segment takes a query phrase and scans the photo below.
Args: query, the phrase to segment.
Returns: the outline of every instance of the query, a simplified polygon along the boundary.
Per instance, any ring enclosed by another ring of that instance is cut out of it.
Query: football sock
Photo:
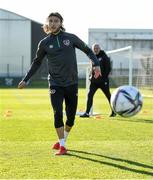
[[[64,139],[66,143],[66,140],[68,136],[69,132],[68,132],[64,130]]]
[[[60,146],[66,147],[65,146],[65,142],[64,138],[60,139],[59,140]]]

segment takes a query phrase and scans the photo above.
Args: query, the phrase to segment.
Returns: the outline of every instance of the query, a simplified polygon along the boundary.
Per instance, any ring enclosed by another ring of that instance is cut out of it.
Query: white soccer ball
[[[121,86],[119,87],[112,93],[111,98],[111,106],[114,111],[121,116],[126,117],[130,117],[136,115],[141,109],[143,104],[143,100],[142,96],[137,88],[133,87],[134,86],[124,85],[126,86]]]

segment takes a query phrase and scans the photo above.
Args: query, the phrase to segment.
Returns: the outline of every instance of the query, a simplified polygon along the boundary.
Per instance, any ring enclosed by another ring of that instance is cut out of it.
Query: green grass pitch
[[[72,130],[70,135],[67,140],[68,155],[57,157],[53,154],[56,152],[51,149],[52,144],[57,140],[53,123],[53,113],[50,104],[48,89],[26,89],[22,90],[14,89],[1,89],[0,92],[0,178],[3,179],[153,179],[153,92],[148,90],[140,91],[145,95],[144,100],[144,104],[141,112],[135,116],[130,118],[124,118],[117,116],[113,118],[109,118],[110,109],[106,99],[99,89],[94,98],[94,111],[100,113],[99,115],[88,118],[82,119],[78,116],[76,116],[75,126]],[[79,89],[79,94],[78,111],[82,111],[85,109],[86,97],[86,93],[85,89]]]

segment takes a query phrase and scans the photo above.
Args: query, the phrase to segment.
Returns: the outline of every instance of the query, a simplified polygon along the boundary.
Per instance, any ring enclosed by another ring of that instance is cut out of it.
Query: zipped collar
[[[60,29],[59,31],[55,33],[51,33],[50,35],[56,36],[62,33],[63,31]]]
[[[60,41],[60,36],[63,32],[64,31],[60,30],[56,33],[50,33],[50,38],[55,38],[56,39],[57,45],[60,49],[61,46]]]

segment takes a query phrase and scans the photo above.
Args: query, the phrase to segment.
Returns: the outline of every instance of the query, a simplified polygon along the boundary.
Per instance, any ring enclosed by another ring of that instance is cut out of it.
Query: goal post
[[[123,79],[122,81],[117,83],[116,86],[119,86],[123,84],[130,85],[134,84],[133,83],[133,51],[132,46],[128,46],[126,47],[117,49],[109,51],[106,51],[106,53],[109,57],[111,62],[112,70],[110,76],[113,80],[114,81],[115,81],[115,77],[117,77],[117,81],[121,78]],[[91,64],[89,61],[87,62],[79,62],[78,65],[78,70],[79,78],[87,79],[86,80],[86,88],[90,86],[89,85],[90,82],[88,81],[89,77],[89,71]],[[124,79],[123,78],[123,77],[127,77]]]
[[[110,56],[114,54],[121,53],[125,51],[127,51],[127,56],[129,61],[128,66],[129,70],[128,85],[132,85],[132,67],[133,69],[132,60],[132,46],[128,46],[126,47],[117,49],[109,51],[108,51],[105,53],[109,56],[110,54]]]
[[[128,74],[126,75],[128,79],[128,83],[127,81],[126,84],[132,85],[132,46],[128,46],[126,47],[117,49],[109,51],[106,52],[106,53],[110,58],[113,66],[112,69],[113,70],[114,66],[116,69],[114,73],[118,72],[118,69],[121,67],[117,67],[123,63],[124,65],[124,62],[122,62],[123,61],[125,61],[124,58],[129,61],[126,63],[128,66],[129,67],[125,67],[127,70],[128,68]],[[82,73],[84,73],[84,75],[82,74],[81,77],[84,77],[86,80],[86,100],[87,102],[87,97],[89,90],[90,83],[89,76],[90,71],[91,67],[91,63],[89,62],[81,62],[83,63],[78,63],[78,71]],[[93,108],[92,106],[90,113],[90,115],[99,114],[95,112],[93,112]],[[121,59],[121,63],[115,63],[120,60]],[[113,76],[114,76],[114,74],[110,75]],[[86,103],[85,101],[85,105],[86,107]],[[124,68],[124,66],[122,67]],[[113,62],[114,61],[116,62]],[[121,75],[122,77],[122,74]]]

